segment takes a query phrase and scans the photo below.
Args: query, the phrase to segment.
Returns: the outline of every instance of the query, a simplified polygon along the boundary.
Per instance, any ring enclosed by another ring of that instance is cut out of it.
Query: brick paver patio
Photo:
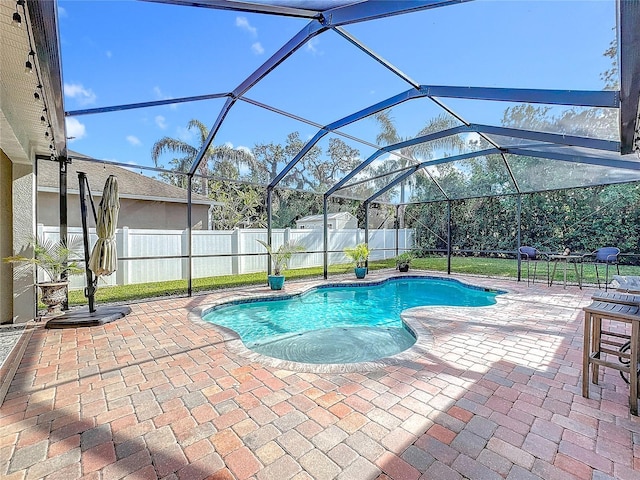
[[[589,400],[581,396],[582,309],[594,290],[537,285],[476,277],[453,276],[469,283],[508,290],[496,306],[477,308],[432,307],[411,311],[410,318],[426,329],[429,345],[398,364],[357,372],[323,373],[284,369],[254,361],[230,345],[233,341],[208,324],[189,319],[188,313],[218,300],[246,294],[237,290],[190,298],[168,299],[132,304],[133,314],[101,327],[58,330],[35,328],[0,412],[0,475],[4,480],[21,479],[270,479],[277,480],[382,479],[403,480],[426,479],[640,479],[640,420],[628,413],[628,387],[614,370],[602,369],[600,385],[591,385]],[[306,283],[288,283],[287,292],[305,289]],[[262,286],[250,293],[268,293]]]

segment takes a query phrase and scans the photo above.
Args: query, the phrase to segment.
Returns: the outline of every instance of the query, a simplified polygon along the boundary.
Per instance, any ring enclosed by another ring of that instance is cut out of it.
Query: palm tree
[[[411,138],[422,136],[452,128],[458,125],[454,118],[445,114],[442,114],[433,118],[413,137],[404,138],[399,135],[391,115],[391,110],[387,110],[376,113],[374,117],[381,127],[381,131],[376,138],[376,143],[384,145],[390,145],[405,141]],[[415,164],[433,157],[435,150],[444,149],[462,150],[465,142],[456,135],[445,137],[426,143],[418,144],[400,149],[398,164],[400,168],[407,167],[410,162]],[[400,199],[401,203],[405,203],[405,187],[407,182],[411,182],[411,176],[410,179],[401,182],[401,188]]]
[[[212,172],[220,176],[231,179],[239,177],[239,164],[248,164],[252,157],[250,153],[242,149],[235,149],[227,145],[218,146],[210,145],[198,167],[198,172],[202,177],[201,192],[204,196],[208,196],[207,177]],[[158,166],[158,160],[161,155],[167,152],[173,152],[182,156],[178,158],[174,158],[171,162],[175,171],[187,173],[208,137],[209,130],[202,122],[196,119],[191,119],[187,126],[187,130],[196,129],[198,136],[198,144],[194,146],[182,140],[169,137],[164,137],[153,144],[152,151],[152,158],[156,166]],[[213,162],[211,172],[209,168],[209,161]]]

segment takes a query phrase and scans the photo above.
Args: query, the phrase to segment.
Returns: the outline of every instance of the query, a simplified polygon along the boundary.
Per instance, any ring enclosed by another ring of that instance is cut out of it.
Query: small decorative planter
[[[367,243],[362,243],[353,247],[344,249],[344,253],[355,263],[355,274],[357,279],[363,279],[366,275],[368,271],[367,264],[368,259],[370,252]]]
[[[47,282],[39,283],[38,285],[41,291],[41,300],[47,307],[47,311],[48,315],[55,315],[62,314],[62,305],[66,299],[66,294],[68,282],[64,281],[62,282]]]
[[[33,251],[33,256],[17,255],[4,258],[5,262],[16,264],[14,268],[14,276],[31,275],[34,266],[50,280],[37,283],[41,293],[40,299],[47,307],[47,314],[53,316],[62,314],[62,305],[66,301],[68,281],[62,278],[84,273],[84,268],[77,262],[69,258],[78,255],[81,243],[81,237],[73,235],[68,238],[68,242],[56,241],[35,236],[25,248],[26,252],[30,247]]]
[[[272,263],[273,270],[273,274],[268,276],[268,284],[272,290],[282,290],[285,280],[285,276],[280,273],[287,268],[287,264],[294,253],[304,251],[304,246],[287,242],[283,244],[276,250],[273,249],[271,245],[261,240],[257,239],[258,242],[265,247]]]
[[[282,290],[284,285],[285,279],[286,278],[282,275],[269,275],[268,277],[268,281],[269,285],[272,290]]]
[[[412,261],[414,257],[411,252],[405,252],[396,257],[396,268],[401,272],[408,272]]]
[[[355,267],[355,272],[356,278],[361,279],[365,278],[367,272],[367,268],[365,267]]]

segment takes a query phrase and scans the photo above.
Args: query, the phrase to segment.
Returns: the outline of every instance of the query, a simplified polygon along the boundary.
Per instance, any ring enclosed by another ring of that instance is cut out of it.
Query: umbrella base
[[[96,312],[89,312],[88,308],[75,311],[70,311],[55,317],[48,321],[45,326],[47,328],[71,328],[103,325],[121,318],[131,313],[131,308],[127,306],[102,306],[96,308]]]

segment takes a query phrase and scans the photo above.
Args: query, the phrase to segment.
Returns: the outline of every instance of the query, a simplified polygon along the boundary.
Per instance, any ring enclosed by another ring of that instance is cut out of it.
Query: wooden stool
[[[582,397],[589,398],[589,386],[588,381],[590,365],[593,365],[592,376],[592,383],[598,384],[599,366],[612,368],[629,374],[630,394],[630,410],[632,415],[638,415],[638,380],[637,369],[639,354],[640,312],[640,304],[614,303],[610,301],[596,301],[583,309],[585,313],[582,382]],[[631,336],[609,330],[602,330],[602,323],[603,319],[631,324]],[[630,360],[628,365],[606,360],[601,354],[606,354]],[[630,340],[630,348],[628,353],[619,350],[624,344],[620,339]],[[610,299],[614,301],[627,299]],[[617,347],[617,349],[611,348],[609,346]]]
[[[592,300],[597,301],[601,301],[620,304],[635,306],[640,306],[640,294],[635,294],[627,292],[619,292],[609,291],[607,292],[598,292],[591,296]]]

